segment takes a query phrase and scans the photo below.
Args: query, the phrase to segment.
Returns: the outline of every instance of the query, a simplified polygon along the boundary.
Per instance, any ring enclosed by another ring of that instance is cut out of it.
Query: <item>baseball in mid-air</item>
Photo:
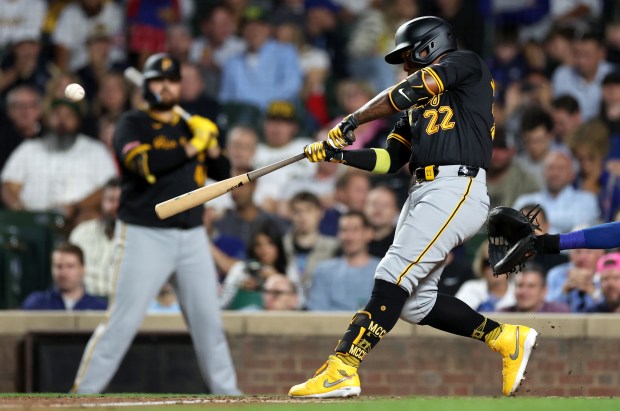
[[[70,100],[75,102],[80,101],[84,98],[85,94],[85,92],[84,88],[80,85],[76,83],[70,83],[65,89],[65,96]]]

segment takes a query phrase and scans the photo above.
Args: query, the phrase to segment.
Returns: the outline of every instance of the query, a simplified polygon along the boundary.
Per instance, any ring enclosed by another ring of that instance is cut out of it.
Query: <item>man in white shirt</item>
[[[0,176],[3,200],[7,207],[14,210],[56,210],[64,214],[69,224],[97,216],[102,196],[102,188],[106,182],[117,175],[114,161],[103,144],[78,132],[80,124],[80,109],[76,104],[66,100],[54,100],[48,120],[49,132],[39,139],[24,141],[10,156]]]
[[[89,33],[93,32],[97,26],[102,26],[105,31],[111,35],[113,44],[110,54],[110,61],[115,62],[124,59],[123,42],[124,37],[123,26],[125,20],[122,10],[115,2],[100,0],[81,0],[65,7],[59,16],[56,28],[52,35],[52,42],[55,47],[56,64],[63,70],[75,71],[88,63],[88,54],[86,43]]]
[[[253,161],[255,170],[257,169],[303,152],[304,146],[313,142],[309,137],[296,137],[299,130],[295,109],[292,103],[285,101],[273,101],[268,107],[264,121],[263,130],[265,142],[259,144]],[[284,205],[285,195],[285,189],[287,185],[299,178],[303,178],[315,173],[316,164],[306,161],[299,161],[279,170],[275,173],[271,173],[261,178],[255,194],[255,200],[265,211],[276,212],[280,203]]]
[[[0,50],[12,44],[25,39],[39,39],[44,18],[47,11],[47,2],[43,0],[13,0],[11,1],[2,1],[0,8]]]

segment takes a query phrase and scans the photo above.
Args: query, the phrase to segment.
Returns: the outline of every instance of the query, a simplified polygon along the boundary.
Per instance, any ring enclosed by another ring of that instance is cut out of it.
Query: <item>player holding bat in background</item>
[[[193,116],[185,123],[172,109],[179,102],[181,73],[179,63],[166,54],[156,54],[147,59],[144,70],[143,95],[148,104],[148,109],[125,112],[119,120],[113,143],[116,155],[122,170],[122,190],[118,224],[115,231],[114,261],[112,267],[113,290],[106,318],[95,330],[84,352],[72,390],[79,393],[99,393],[108,385],[142,322],[148,306],[169,279],[176,292],[196,350],[201,373],[212,394],[238,395],[236,376],[223,329],[219,307],[215,269],[202,223],[202,206],[194,207],[166,220],[158,219],[153,208],[157,203],[203,186],[208,168],[209,176],[217,180],[229,177],[229,163],[220,153],[217,140],[218,130],[214,123],[203,117]]]
[[[476,233],[487,219],[489,204],[486,185],[486,173],[491,157],[494,120],[492,111],[494,86],[489,70],[478,56],[470,51],[458,50],[451,28],[445,21],[436,17],[420,17],[403,24],[396,32],[394,50],[385,57],[389,64],[402,64],[408,76],[403,82],[381,93],[330,131],[327,140],[306,146],[305,152],[310,161],[334,161],[376,173],[394,173],[408,162],[415,181],[400,215],[393,244],[376,271],[374,288],[370,300],[364,309],[355,314],[346,332],[325,364],[306,382],[292,387],[288,395],[295,397],[337,397],[358,395],[361,389],[357,369],[363,359],[395,325],[399,318],[414,324],[428,325],[450,333],[483,341],[503,357],[503,394],[513,395],[521,382],[530,354],[536,343],[537,331],[525,326],[501,324],[476,312],[460,300],[437,292],[437,285],[449,251]],[[391,115],[396,112],[403,113],[387,138],[387,148],[341,151],[348,144],[347,137],[360,124]]]

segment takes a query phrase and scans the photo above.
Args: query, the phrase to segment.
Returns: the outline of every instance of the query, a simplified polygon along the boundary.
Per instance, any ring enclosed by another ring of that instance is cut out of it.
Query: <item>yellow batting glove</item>
[[[188,125],[193,134],[193,138],[189,141],[199,152],[204,150],[213,148],[218,146],[218,137],[219,131],[216,124],[210,120],[204,117],[193,115],[187,122]]]
[[[325,141],[320,141],[304,146],[304,153],[310,162],[318,162],[325,161],[327,155],[325,147]]]
[[[342,120],[337,126],[331,129],[328,133],[328,137],[326,140],[327,144],[334,149],[341,149],[351,144],[355,139],[354,135],[354,131],[359,125],[357,121],[353,115],[349,115]]]

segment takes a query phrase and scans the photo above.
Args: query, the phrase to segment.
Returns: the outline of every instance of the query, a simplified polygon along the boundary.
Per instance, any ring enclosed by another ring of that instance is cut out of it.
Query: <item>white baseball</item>
[[[81,101],[84,97],[85,96],[85,92],[84,88],[80,85],[76,83],[70,83],[65,89],[65,95],[69,100],[77,102],[77,101]]]

